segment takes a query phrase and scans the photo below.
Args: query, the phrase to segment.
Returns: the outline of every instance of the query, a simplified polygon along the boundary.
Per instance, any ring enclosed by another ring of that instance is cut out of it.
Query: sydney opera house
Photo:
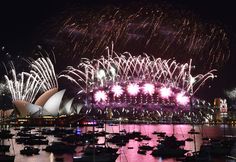
[[[64,95],[66,90],[59,90],[57,80],[51,60],[48,58],[40,58],[32,62],[31,67],[32,69],[30,73],[24,72],[17,74],[13,68],[11,72],[12,74],[12,78],[9,78],[9,76],[5,76],[10,92],[12,96],[12,102],[16,108],[18,113],[18,117],[22,117],[31,116],[29,117],[51,116],[66,115],[75,113],[79,113],[82,107],[81,105],[73,106],[73,99],[67,99]],[[41,92],[41,95],[35,100],[36,96]]]
[[[46,92],[39,97],[34,104],[29,102],[20,100],[16,101],[13,101],[14,104],[22,117],[26,116],[37,117],[48,115],[51,116],[66,115],[76,113],[78,113],[82,107],[83,106],[77,107],[75,110],[72,105],[73,101],[73,98],[69,100],[62,99],[65,93],[65,90],[61,90],[59,91],[55,88],[56,89],[52,89]]]

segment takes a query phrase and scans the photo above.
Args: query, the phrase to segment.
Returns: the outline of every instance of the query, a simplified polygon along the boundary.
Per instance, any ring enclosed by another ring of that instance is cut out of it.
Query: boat
[[[38,155],[40,150],[37,148],[32,147],[28,146],[25,146],[21,151],[20,149],[20,154],[24,155],[28,155],[29,156],[35,154],[36,155],[37,153]]]
[[[151,155],[155,156],[156,157],[184,157],[184,154],[188,152],[188,150],[186,150],[179,148],[173,149],[175,148],[162,147],[161,149],[159,146],[159,148],[152,151]]]
[[[14,135],[10,133],[10,130],[1,130],[0,135],[0,139],[8,139],[13,137]]]
[[[140,149],[136,152],[139,154],[146,155],[146,150],[142,150]]]
[[[141,144],[138,148],[140,149],[138,150],[153,150],[154,147],[147,145],[149,144],[144,144],[142,146]]]
[[[58,154],[65,153],[74,153],[75,151],[76,145],[66,145],[65,143],[59,142],[54,142],[50,145],[49,145],[44,149],[43,150],[47,152],[50,152]]]
[[[183,159],[180,161],[185,162],[212,162],[212,160],[210,156],[206,154],[203,154],[199,152],[194,152],[193,155],[189,156],[187,156]]]
[[[130,139],[141,138],[141,132],[135,131],[131,132],[126,133],[126,136]]]
[[[179,147],[185,145],[185,141],[178,141],[174,135],[171,136],[165,136],[164,140],[160,141],[160,143],[157,147],[157,148],[152,151],[151,155],[155,156],[156,157],[184,157],[184,154],[188,152],[188,150],[185,150]]]
[[[144,140],[149,140],[147,141],[151,140],[151,137],[150,137],[146,135],[142,135],[141,138]]]
[[[10,145],[6,145],[2,144],[0,146],[0,152],[9,152]]]
[[[108,139],[107,138],[107,142],[110,142],[117,145],[118,146],[125,146],[129,141],[129,137],[125,136],[127,135],[121,134],[117,134],[112,137]]]
[[[144,140],[140,137],[136,138],[135,137],[135,141],[136,141],[140,142]]]
[[[30,138],[26,140],[22,143],[25,145],[47,145],[49,141],[48,140],[38,139],[32,139]]]
[[[21,131],[20,131],[16,134],[16,136],[25,137],[29,137],[33,135],[29,132]]]
[[[195,141],[193,139],[189,137],[190,138],[185,139],[185,141],[190,142]]]
[[[15,158],[15,156],[14,155],[10,155],[0,154],[0,162],[14,162]]]
[[[160,132],[154,131],[152,134],[156,135],[160,137],[164,137],[166,134],[166,132]]]
[[[170,147],[171,148],[175,148],[173,149],[178,148],[181,146],[184,146],[185,145],[185,141],[183,140],[177,140],[177,138],[173,135],[169,136],[165,136],[163,140],[160,141],[160,145],[161,144],[164,146]]]
[[[91,155],[75,156],[73,158],[73,162],[115,162],[117,158],[120,155],[116,153],[110,153],[102,152],[102,153],[91,156]]]
[[[198,132],[193,128],[187,133],[190,134],[200,134],[200,132]]]

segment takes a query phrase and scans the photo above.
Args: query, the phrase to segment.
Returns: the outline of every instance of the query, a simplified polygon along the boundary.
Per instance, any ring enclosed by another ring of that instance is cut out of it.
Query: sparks
[[[123,93],[124,91],[120,85],[114,85],[111,90],[114,94],[115,97],[120,97]]]

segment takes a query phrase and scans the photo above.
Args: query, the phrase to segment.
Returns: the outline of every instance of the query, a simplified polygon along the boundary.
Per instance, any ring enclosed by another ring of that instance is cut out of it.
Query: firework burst
[[[75,83],[86,93],[95,87],[101,87],[113,84],[125,82],[136,83],[140,83],[144,81],[154,83],[159,83],[168,87],[175,87],[177,88],[193,94],[204,84],[206,80],[207,80],[216,76],[212,73],[216,70],[212,70],[204,74],[199,74],[195,76],[192,75],[192,62],[190,59],[189,63],[181,64],[176,62],[176,60],[164,60],[160,58],[156,58],[145,55],[144,57],[140,56],[133,56],[127,52],[123,54],[119,55],[112,51],[108,51],[108,58],[103,57],[89,61],[88,59],[84,58],[80,64],[75,68],[70,66],[58,77],[64,77]],[[127,89],[136,90],[138,85],[134,88],[135,85],[131,84],[132,85],[128,85]],[[151,85],[147,87],[150,88]],[[147,90],[150,91],[151,89]]]
[[[108,50],[108,58],[103,56],[98,59],[91,60],[84,58],[80,64],[75,68],[70,66],[65,69],[59,77],[60,78],[66,78],[77,85],[79,87],[78,91],[83,92],[82,94],[86,94],[89,96],[91,92],[94,94],[95,102],[99,103],[99,105],[113,105],[119,103],[118,106],[126,106],[120,103],[125,103],[129,105],[146,104],[154,104],[160,102],[164,102],[171,100],[183,106],[189,104],[189,96],[194,95],[203,84],[209,79],[213,79],[215,70],[211,70],[205,74],[192,75],[192,62],[190,59],[189,63],[181,64],[176,62],[176,60],[167,60],[159,58],[155,58],[147,55],[143,56],[133,56],[127,52],[120,55],[116,54],[113,50]],[[159,96],[167,101],[160,101]],[[169,104],[173,106],[172,101]],[[108,97],[112,95],[114,97]]]

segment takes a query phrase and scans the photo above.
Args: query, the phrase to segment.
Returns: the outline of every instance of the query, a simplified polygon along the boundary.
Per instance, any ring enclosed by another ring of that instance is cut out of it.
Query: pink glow
[[[105,102],[106,101],[108,97],[106,93],[104,92],[106,91],[100,90],[96,92],[95,91],[94,98],[96,102]]]
[[[176,97],[176,101],[181,105],[183,105],[183,106],[188,104],[189,102],[189,97],[184,95],[184,92],[179,92],[181,93],[178,93]]]
[[[160,90],[160,94],[162,98],[169,98],[170,97],[172,92],[170,88],[164,87],[163,86]]]
[[[124,91],[120,85],[114,85],[111,90],[114,94],[115,97],[120,97],[123,93]]]
[[[127,87],[127,90],[130,95],[135,96],[139,93],[139,89],[141,89],[138,87],[140,86],[134,83],[130,83]]]
[[[146,94],[153,95],[155,91],[155,86],[153,84],[147,83],[145,85],[144,83],[143,90],[144,94]]]

